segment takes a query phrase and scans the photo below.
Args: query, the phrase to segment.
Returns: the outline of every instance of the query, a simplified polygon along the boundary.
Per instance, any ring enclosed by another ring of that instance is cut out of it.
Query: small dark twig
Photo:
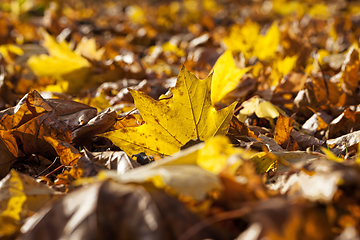
[[[60,157],[56,157],[54,161],[51,163],[53,164],[51,164],[45,169],[41,172],[35,176],[35,178],[39,177],[39,176],[52,167],[59,158]]]
[[[53,174],[57,172],[65,167],[66,166],[62,165],[58,167],[46,175],[44,176],[47,177],[48,177]]]

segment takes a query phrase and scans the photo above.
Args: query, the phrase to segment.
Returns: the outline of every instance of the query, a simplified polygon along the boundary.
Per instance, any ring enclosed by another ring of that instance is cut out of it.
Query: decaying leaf
[[[124,128],[103,134],[103,135],[111,140],[129,155],[135,154],[139,152],[144,152],[148,154],[170,155],[180,150],[180,147],[190,140],[195,139],[206,140],[218,134],[226,134],[229,128],[229,123],[231,119],[235,103],[230,106],[219,111],[215,110],[211,103],[210,96],[211,81],[212,75],[203,80],[198,79],[183,67],[178,77],[176,85],[172,90],[173,97],[169,99],[155,100],[140,92],[129,90],[135,99],[135,104],[139,110],[145,122],[142,126],[133,128]]]

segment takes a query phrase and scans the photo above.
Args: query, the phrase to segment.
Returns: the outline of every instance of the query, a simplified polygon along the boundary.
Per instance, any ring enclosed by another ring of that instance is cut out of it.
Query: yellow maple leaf
[[[254,56],[255,56],[260,60],[269,61],[267,60],[272,60],[276,55],[276,50],[279,44],[280,40],[280,32],[278,28],[278,24],[277,23],[273,23],[271,27],[268,30],[267,34],[264,36],[260,36],[257,41],[254,47]]]
[[[211,100],[213,104],[219,102],[230,92],[235,89],[241,78],[245,73],[251,69],[251,67],[249,67],[242,69],[237,68],[234,61],[231,50],[227,50],[221,55],[215,64],[213,68],[214,72],[212,80],[211,93]]]
[[[151,154],[170,155],[180,150],[180,147],[190,140],[195,139],[206,140],[216,135],[226,134],[228,130],[230,122],[236,102],[226,108],[216,111],[211,102],[210,95],[212,74],[203,80],[199,79],[193,74],[183,67],[182,67],[175,87],[171,89],[173,97],[168,99],[155,100],[141,92],[133,90],[129,90],[133,97],[136,105],[145,123],[139,127],[133,127],[123,128],[103,134],[103,135],[111,140],[129,155],[141,152]]]
[[[59,43],[50,35],[43,29],[41,32],[44,38],[43,46],[47,49],[49,55],[44,54],[37,56],[32,56],[28,59],[27,63],[35,74],[38,76],[51,76],[55,77],[63,75],[84,67],[89,67],[90,63],[84,58],[70,49],[67,43],[63,41]]]
[[[90,38],[83,37],[80,42],[76,48],[74,52],[79,55],[81,55],[89,59],[94,59],[92,60],[100,61],[105,51],[105,49],[104,47],[97,50],[96,49],[96,43],[95,38]]]
[[[239,51],[243,53],[245,57],[246,58],[250,58],[252,56],[251,53],[252,52],[254,43],[256,42],[260,35],[260,33],[259,33],[261,29],[260,25],[256,23],[249,20],[247,20],[243,26],[235,25],[232,27],[229,35],[230,36],[223,39],[224,42],[231,51]]]
[[[260,60],[265,61],[273,60],[276,56],[276,50],[280,42],[280,33],[277,23],[273,23],[264,36],[261,36],[260,33],[261,28],[258,24],[247,20],[243,26],[234,25],[231,29],[229,36],[223,39],[224,42],[230,50],[234,51],[238,51],[242,52],[246,59],[255,56]]]

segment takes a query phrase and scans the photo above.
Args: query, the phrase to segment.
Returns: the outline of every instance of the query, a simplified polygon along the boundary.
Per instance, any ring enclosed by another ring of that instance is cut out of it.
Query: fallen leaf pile
[[[360,239],[360,4],[356,1],[292,1],[288,0],[248,1],[222,0],[145,1],[111,0],[91,1],[7,0],[0,3],[0,239],[180,239],[231,239],[244,240],[267,239],[313,239]]]

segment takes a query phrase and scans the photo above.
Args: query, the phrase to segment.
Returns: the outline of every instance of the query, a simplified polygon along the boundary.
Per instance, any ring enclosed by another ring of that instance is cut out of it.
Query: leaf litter
[[[0,9],[0,239],[102,239],[359,239],[360,224],[359,185],[360,172],[359,121],[359,46],[360,4],[355,1],[315,1],[311,2],[282,0],[260,1],[191,0],[177,1],[64,1],[26,0],[4,2]]]

